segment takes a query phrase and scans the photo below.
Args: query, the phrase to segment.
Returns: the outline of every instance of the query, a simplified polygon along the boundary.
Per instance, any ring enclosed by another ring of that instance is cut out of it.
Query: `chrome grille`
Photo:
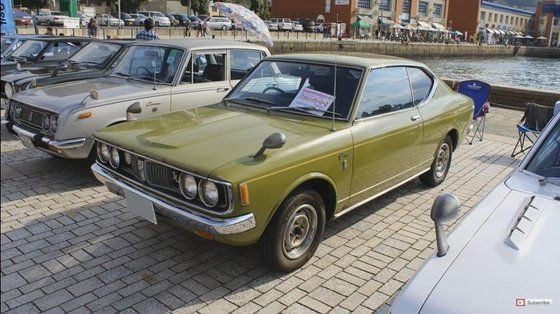
[[[168,167],[155,163],[148,161],[144,161],[144,168],[146,177],[146,181],[151,185],[156,186],[167,189],[176,190],[177,186],[173,180],[174,177],[173,170]]]

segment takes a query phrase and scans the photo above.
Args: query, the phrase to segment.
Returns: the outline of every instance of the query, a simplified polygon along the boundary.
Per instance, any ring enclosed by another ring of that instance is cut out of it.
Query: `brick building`
[[[531,19],[534,14],[533,12],[481,0],[451,0],[449,7],[448,25],[452,28],[468,34],[473,34],[490,29],[492,33],[495,30],[506,32],[513,32],[528,33]]]
[[[445,27],[446,24],[449,0],[272,0],[271,7],[271,12],[273,17],[300,18],[314,20],[325,18],[323,19],[327,22],[339,22],[349,25],[360,19],[375,26],[384,20],[400,24],[411,24],[415,25],[420,21],[430,24],[435,28]]]
[[[560,28],[560,1],[550,0],[546,0],[538,3],[532,28],[532,34],[536,37],[542,36],[546,37],[549,45],[559,46]]]

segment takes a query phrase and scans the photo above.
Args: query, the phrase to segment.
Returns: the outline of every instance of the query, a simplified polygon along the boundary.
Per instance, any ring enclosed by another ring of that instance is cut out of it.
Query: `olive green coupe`
[[[95,134],[98,158],[92,169],[97,178],[113,192],[125,197],[129,209],[137,215],[155,223],[162,218],[179,224],[200,236],[233,245],[249,245],[259,242],[264,258],[271,266],[287,272],[304,265],[313,254],[322,238],[326,221],[337,217],[417,177],[428,186],[436,186],[444,180],[448,172],[453,152],[462,141],[472,120],[473,100],[453,91],[423,64],[403,59],[381,56],[372,58],[311,54],[294,54],[267,58],[255,67],[220,103],[124,123],[103,129]]]

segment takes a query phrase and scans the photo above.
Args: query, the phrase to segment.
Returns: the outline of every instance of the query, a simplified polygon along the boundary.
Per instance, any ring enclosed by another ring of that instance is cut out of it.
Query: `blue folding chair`
[[[555,107],[544,106],[533,103],[527,103],[525,106],[525,111],[521,121],[517,124],[518,136],[518,140],[511,155],[511,158],[523,153],[531,148],[535,141],[536,141],[547,124],[552,118],[556,109]]]
[[[474,102],[474,110],[471,132],[469,141],[469,133],[467,136],[467,141],[471,146],[474,139],[477,138],[482,142],[483,138],[485,125],[486,111],[485,105],[488,103],[490,92],[490,85],[484,82],[476,80],[467,80],[459,83],[458,92],[471,98]]]

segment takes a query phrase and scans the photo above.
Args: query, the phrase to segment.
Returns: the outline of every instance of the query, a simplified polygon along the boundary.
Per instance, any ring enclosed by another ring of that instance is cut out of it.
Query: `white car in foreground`
[[[430,215],[436,223],[436,233],[438,241],[438,252],[428,259],[397,297],[392,306],[390,313],[560,313],[560,124],[560,114],[556,114],[534,146],[518,167],[474,208],[451,233],[446,241],[441,222],[452,218],[458,213],[458,200],[449,194],[438,196]]]

